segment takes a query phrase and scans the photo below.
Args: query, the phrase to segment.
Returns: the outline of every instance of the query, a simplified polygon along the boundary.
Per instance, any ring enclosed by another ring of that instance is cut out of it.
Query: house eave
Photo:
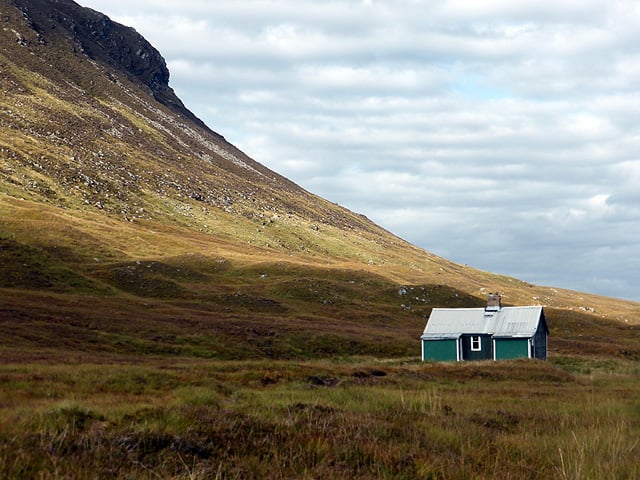
[[[459,335],[422,335],[420,340],[456,340],[461,337]]]
[[[530,335],[526,334],[508,335],[505,334],[501,335],[492,335],[492,338],[497,339],[528,339],[533,337],[533,334]]]

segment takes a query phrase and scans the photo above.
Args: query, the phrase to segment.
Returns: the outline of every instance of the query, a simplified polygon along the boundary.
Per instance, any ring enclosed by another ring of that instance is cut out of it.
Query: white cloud
[[[472,0],[330,0],[322,3],[308,0],[160,1],[86,0],[82,2],[136,28],[164,54],[170,68],[172,85],[185,103],[209,125],[259,161],[314,192],[364,214],[413,243],[457,261],[534,282],[640,300],[636,284],[640,257],[640,10],[635,1],[565,0],[476,1]]]

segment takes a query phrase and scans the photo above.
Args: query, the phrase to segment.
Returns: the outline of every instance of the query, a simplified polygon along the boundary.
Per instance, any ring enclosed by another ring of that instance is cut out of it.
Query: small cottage
[[[519,358],[532,358],[547,360],[547,339],[549,331],[542,306],[502,307],[500,295],[492,294],[488,297],[487,306],[483,308],[433,308],[421,338],[423,361],[495,360]]]

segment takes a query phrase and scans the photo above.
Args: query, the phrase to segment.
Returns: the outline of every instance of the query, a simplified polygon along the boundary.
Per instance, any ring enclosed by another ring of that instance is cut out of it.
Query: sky
[[[189,109],[251,157],[316,194],[366,216],[388,230],[422,248],[456,262],[538,284],[640,301],[640,2],[623,0],[272,0],[76,0],[136,29],[164,55],[171,74],[170,84]]]

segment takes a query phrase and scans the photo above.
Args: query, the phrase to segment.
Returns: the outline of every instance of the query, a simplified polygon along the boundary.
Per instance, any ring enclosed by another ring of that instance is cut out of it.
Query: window
[[[479,336],[472,336],[471,339],[471,351],[481,351],[481,337]]]

